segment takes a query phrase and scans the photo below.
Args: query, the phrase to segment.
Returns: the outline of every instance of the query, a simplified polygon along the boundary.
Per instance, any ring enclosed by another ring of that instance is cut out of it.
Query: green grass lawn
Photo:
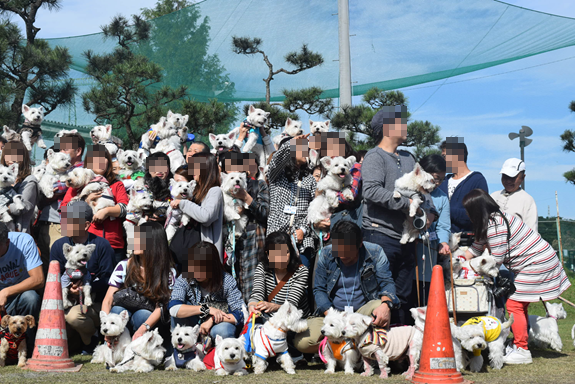
[[[324,365],[315,365],[298,369],[296,375],[288,375],[278,366],[273,363],[265,374],[256,376],[252,374],[242,377],[231,376],[223,377],[217,376],[211,371],[199,373],[182,370],[175,372],[157,370],[149,374],[111,374],[101,365],[93,365],[89,363],[90,357],[77,355],[73,357],[74,361],[84,365],[79,373],[40,373],[21,370],[13,365],[0,369],[0,383],[56,383],[60,384],[71,383],[132,383],[143,384],[191,382],[201,384],[228,383],[233,382],[255,384],[313,383],[318,384],[340,382],[363,383],[377,383],[382,381],[376,376],[368,378],[361,377],[357,374],[353,376],[347,376],[338,371],[335,375],[327,375],[323,373]],[[499,384],[522,383],[539,383],[568,384],[575,383],[575,350],[571,336],[571,328],[575,322],[575,308],[564,304],[568,314],[567,319],[559,320],[559,328],[563,343],[563,349],[561,353],[549,350],[532,350],[533,364],[524,366],[505,366],[499,371],[488,368],[486,372],[475,373],[463,372],[466,379],[479,383]],[[530,314],[545,315],[545,311],[541,302],[530,305]],[[404,383],[404,379],[400,374],[392,372],[392,376],[385,382],[390,383]],[[575,303],[575,288],[572,287],[561,296]],[[569,272],[570,281],[575,284],[575,275]]]

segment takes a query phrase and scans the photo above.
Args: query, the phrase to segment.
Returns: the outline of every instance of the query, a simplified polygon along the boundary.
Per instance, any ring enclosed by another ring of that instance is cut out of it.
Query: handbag
[[[117,291],[113,294],[113,305],[122,307],[132,313],[138,310],[144,309],[152,312],[156,309],[156,305],[151,300],[147,298],[143,295],[136,291],[134,287],[128,287]]]
[[[488,287],[484,278],[478,279],[455,279],[454,281],[455,301],[456,313],[488,313],[489,309],[489,296]],[[448,312],[453,313],[453,302],[451,296],[451,290],[446,290],[446,294],[448,307]]]

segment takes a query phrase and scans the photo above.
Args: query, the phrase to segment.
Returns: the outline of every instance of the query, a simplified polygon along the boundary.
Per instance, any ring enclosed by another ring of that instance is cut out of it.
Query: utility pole
[[[350,44],[349,37],[349,0],[338,0],[338,11],[339,59],[339,103],[341,109],[344,105],[352,106],[351,74]]]
[[[512,140],[519,137],[519,141],[521,157],[521,161],[525,162],[524,153],[524,148],[530,144],[533,140],[526,137],[533,135],[533,131],[530,127],[526,126],[522,126],[519,132],[519,134],[512,132],[508,134],[509,139]],[[525,190],[525,180],[523,180],[522,189]]]
[[[557,215],[557,230],[559,250],[560,254],[561,266],[563,266],[563,256],[562,241],[561,234],[560,219],[558,201],[558,195],[556,190],[555,195],[556,199]]]

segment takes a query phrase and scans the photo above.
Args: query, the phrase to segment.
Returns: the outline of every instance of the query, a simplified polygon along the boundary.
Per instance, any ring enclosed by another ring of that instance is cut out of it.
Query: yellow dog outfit
[[[495,317],[489,316],[482,316],[480,317],[475,317],[471,318],[465,322],[462,326],[472,325],[476,325],[478,324],[482,325],[484,336],[486,342],[490,342],[494,341],[498,338],[501,333],[502,327],[501,321]],[[473,355],[477,356],[481,355],[481,350],[477,349],[476,351],[474,348]]]

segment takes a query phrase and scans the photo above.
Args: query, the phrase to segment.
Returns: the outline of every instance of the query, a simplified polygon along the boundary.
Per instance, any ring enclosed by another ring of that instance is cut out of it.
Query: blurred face
[[[10,154],[6,153],[4,158],[7,166],[8,165],[9,166],[15,163],[20,164],[23,162],[24,158],[23,154],[18,154],[17,151],[11,151],[11,153]]]
[[[290,257],[289,248],[287,244],[272,244],[268,252],[268,258],[270,267],[276,269],[283,270],[288,268],[289,262]]]
[[[0,142],[0,153],[2,151],[5,145],[3,142]]]
[[[188,164],[188,170],[189,174],[193,175],[194,181],[199,182],[202,172],[206,172],[207,168],[206,159],[202,157],[197,157],[195,158],[190,158],[190,162]]]
[[[203,150],[203,145],[195,143],[193,143],[188,150],[187,154],[186,155],[187,159],[188,159],[196,153],[201,152],[202,148]]]
[[[151,242],[150,235],[144,230],[147,228],[135,227],[134,230],[134,238],[133,251],[135,255],[142,255],[146,248],[146,244]]]
[[[253,158],[248,158],[244,163],[243,168],[245,173],[246,171],[248,175],[253,178],[256,177],[258,170],[258,166],[256,160]]]
[[[166,159],[158,158],[159,159],[154,159],[150,161],[149,166],[149,172],[152,177],[157,177],[164,180],[168,177],[169,173],[169,168],[168,163]]]
[[[173,179],[177,182],[184,181],[182,182],[187,182],[187,179],[183,176],[179,174],[174,174],[174,175]]]
[[[295,158],[296,164],[299,166],[303,165],[307,163],[308,153],[309,149],[308,148],[308,140],[304,138],[290,140],[291,146],[291,154],[292,158]]]
[[[118,161],[113,161],[112,164],[112,168],[115,175],[119,175],[121,171],[121,169],[120,165]]]
[[[332,157],[340,157],[338,156],[344,157],[345,155],[345,140],[341,138],[328,138],[326,144],[326,156]]]
[[[187,272],[185,271],[182,272],[183,276],[187,278],[191,278],[195,279],[199,283],[207,282],[211,278],[212,274],[209,267],[210,263],[208,259],[208,255],[205,254],[205,249],[195,250],[195,254],[192,254],[192,249],[190,249],[188,256],[188,263]]]
[[[523,171],[518,174],[518,175],[514,177],[510,177],[504,174],[502,174],[501,181],[507,193],[512,193],[516,191],[520,188],[523,181],[525,177],[525,173]]]
[[[445,156],[447,171],[452,173],[456,173],[459,171],[460,165],[464,160],[464,149],[446,149],[445,152]]]
[[[90,168],[95,173],[99,175],[104,175],[106,171],[108,165],[108,161],[104,154],[103,153],[95,152],[88,152],[86,157],[90,158],[91,156],[91,161],[89,162]]]
[[[89,227],[90,223],[83,218],[73,217],[75,215],[67,215],[62,211],[61,220],[61,227],[63,236],[71,237],[82,236],[86,234]]]
[[[333,243],[332,250],[334,254],[334,257],[339,258],[343,264],[347,266],[355,264],[358,260],[359,256],[359,251],[354,242],[355,240],[351,234],[347,234],[344,238],[333,239]]]
[[[383,124],[383,136],[385,136],[396,139],[401,142],[405,141],[407,138],[407,118],[395,118],[395,122],[391,123]]]
[[[78,146],[73,143],[73,138],[69,137],[63,137],[59,139],[60,141],[60,152],[66,153],[66,154],[70,155],[73,164],[80,160],[79,158],[81,152],[81,148],[77,147]]]
[[[243,166],[243,159],[233,158],[228,158],[224,160],[225,164],[224,169],[225,167],[226,173],[237,172],[244,172],[244,168],[248,168]]]

